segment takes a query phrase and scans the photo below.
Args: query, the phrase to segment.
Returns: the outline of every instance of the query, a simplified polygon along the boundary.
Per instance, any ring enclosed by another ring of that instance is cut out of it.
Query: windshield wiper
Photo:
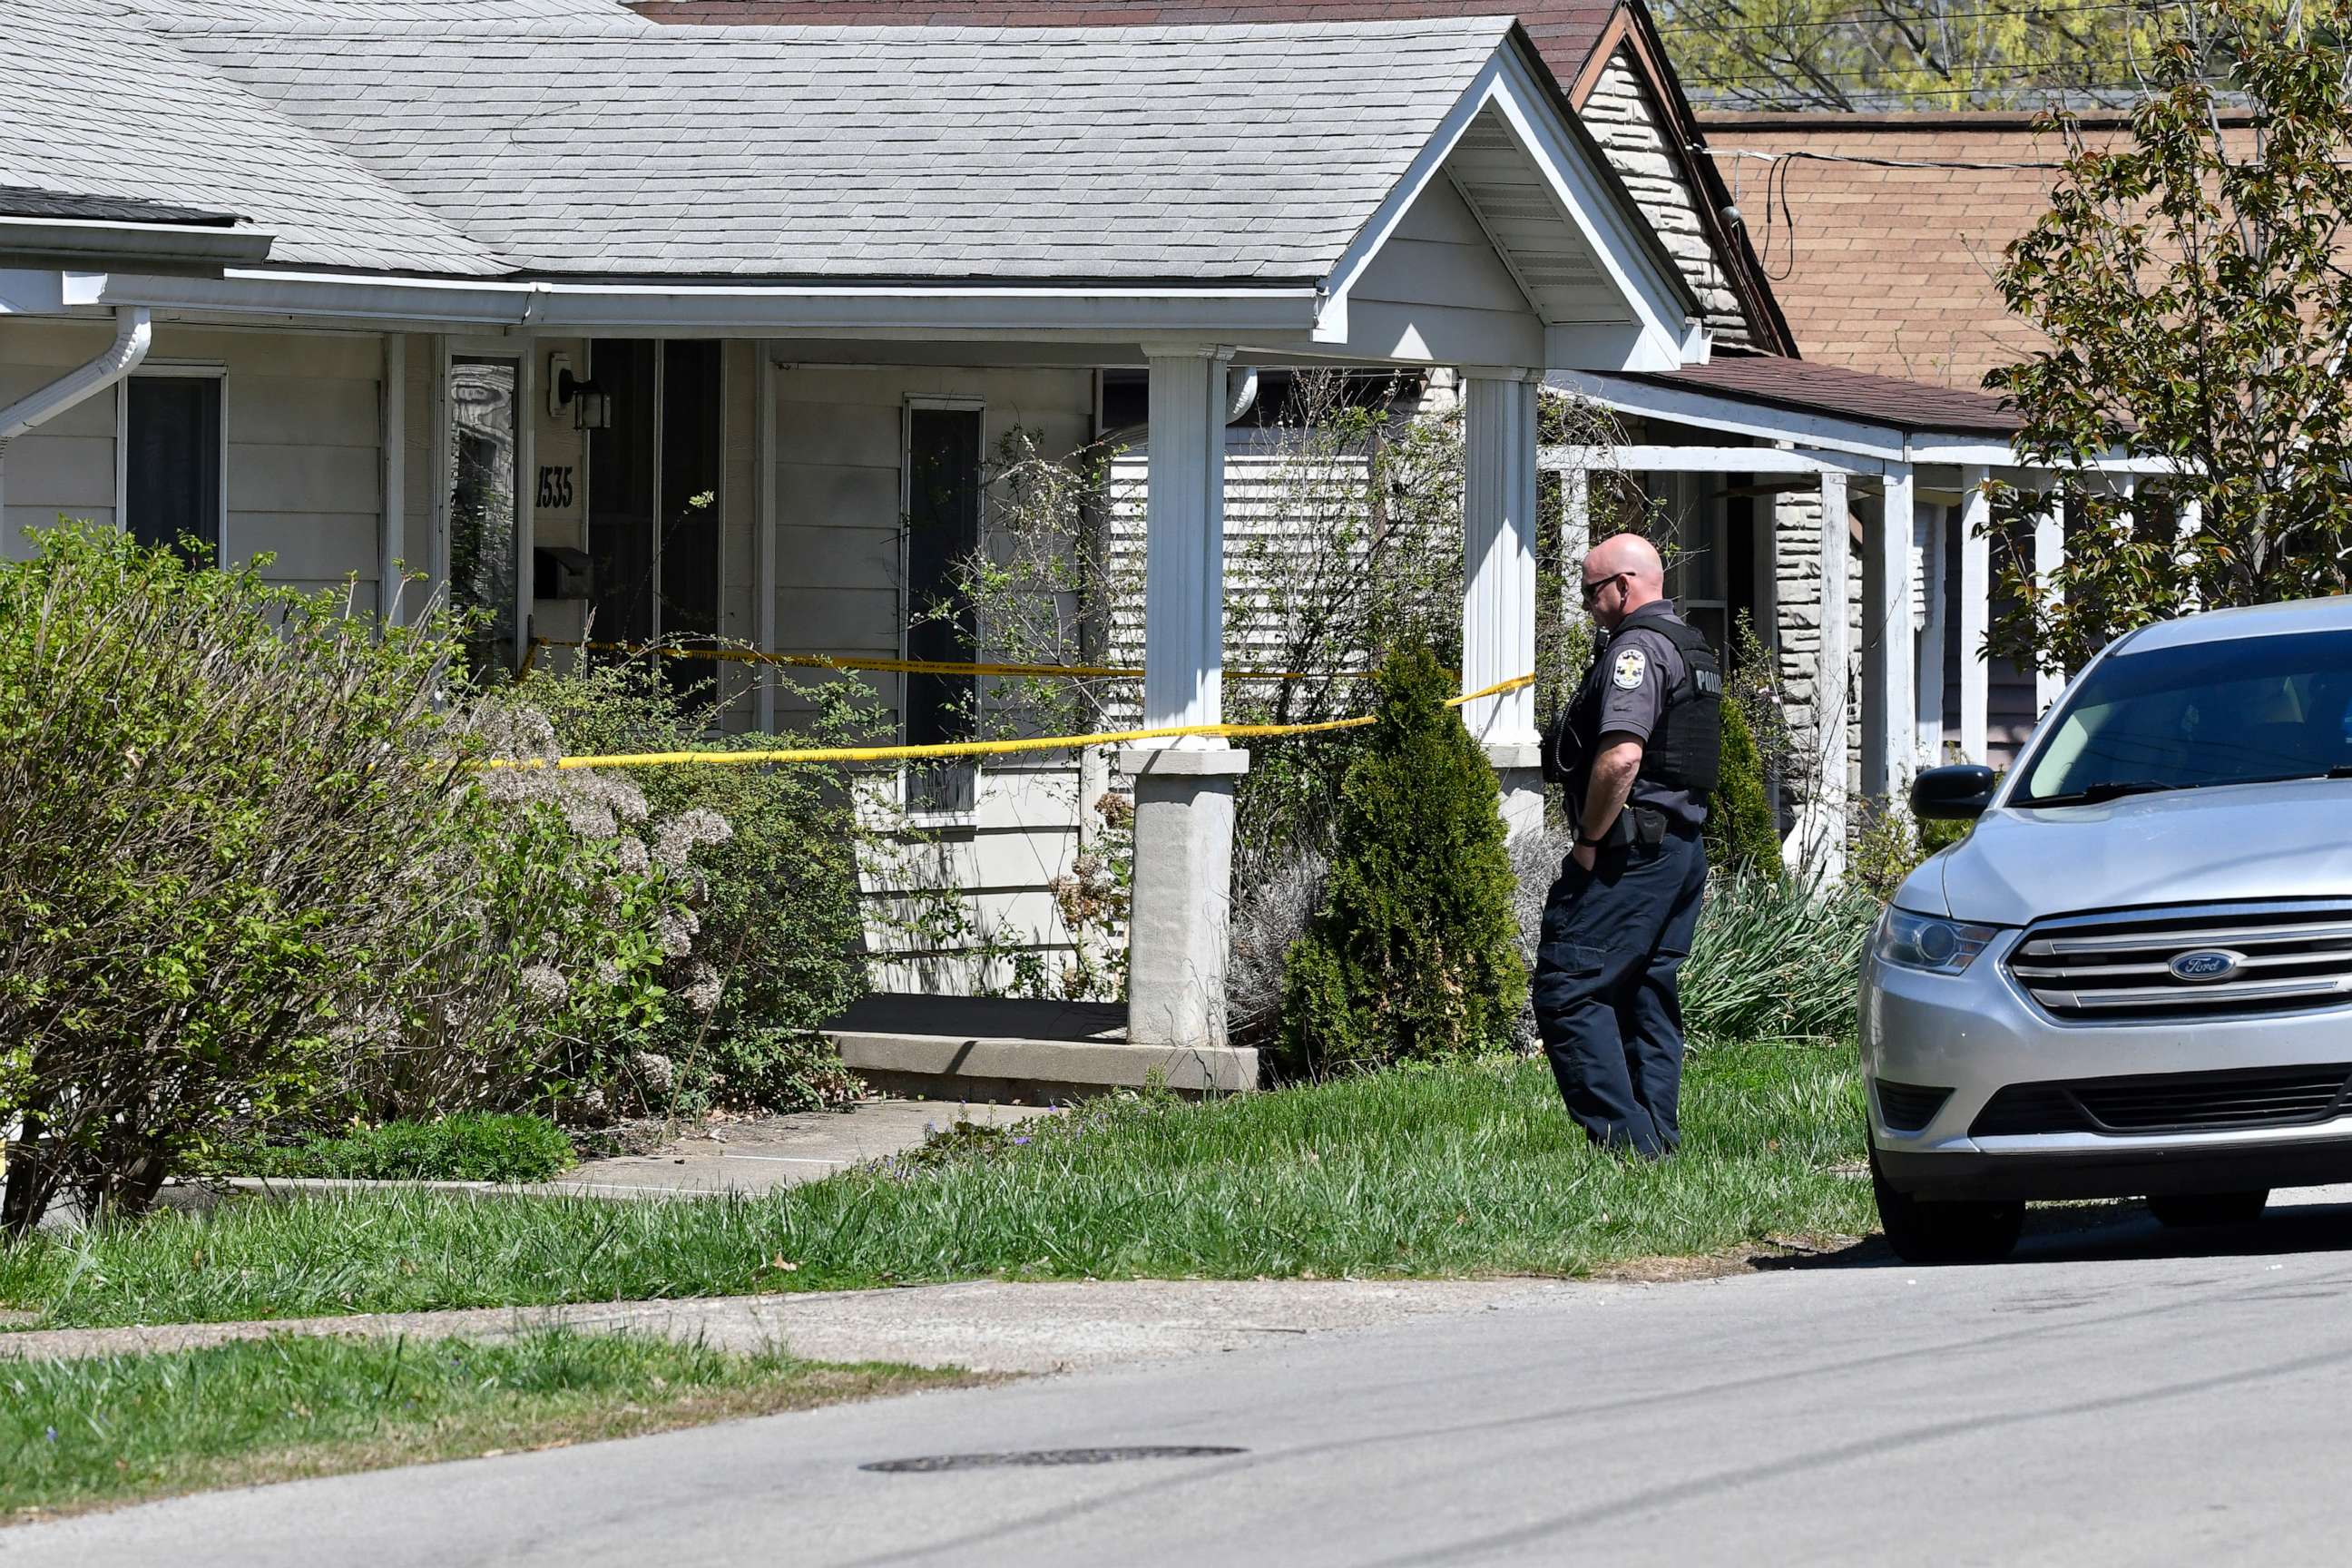
[[[2024,808],[2095,804],[2126,796],[2195,787],[2191,784],[2147,780],[2110,780],[2094,784],[2075,792],[2025,799],[2012,804]]]

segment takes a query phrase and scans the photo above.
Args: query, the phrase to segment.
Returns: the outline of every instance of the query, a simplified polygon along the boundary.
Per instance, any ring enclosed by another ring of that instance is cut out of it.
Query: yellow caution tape
[[[600,641],[575,641],[533,637],[517,674],[518,682],[531,670],[541,647],[682,658],[776,665],[841,671],[1043,677],[1141,679],[1146,671],[1141,668],[1006,662],[943,661],[805,654],[784,654],[741,648],[700,648]],[[1345,678],[1347,674],[1370,675],[1368,671],[1320,676],[1306,672],[1230,669],[1223,672],[1227,679],[1298,680]]]
[[[1154,728],[1078,735],[933,744],[844,748],[809,748],[750,751],[702,751],[561,757],[552,765],[559,770],[695,764],[721,766],[817,762],[848,763],[927,760],[1079,749],[1087,746],[1195,736],[1232,739],[1274,738],[1362,727],[1377,722],[1373,715],[1301,724],[1217,724]],[[1533,684],[1533,675],[1523,675],[1446,700],[1451,709]],[[480,763],[483,768],[538,769],[549,765],[538,759],[498,759]]]

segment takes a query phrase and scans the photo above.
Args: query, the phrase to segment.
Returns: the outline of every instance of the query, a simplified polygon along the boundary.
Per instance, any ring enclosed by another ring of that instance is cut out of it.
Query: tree
[[[2020,453],[2058,470],[2054,495],[1997,491],[1993,524],[2003,538],[2024,538],[2031,516],[2063,504],[2070,546],[2046,583],[2036,583],[2026,551],[2004,551],[2000,575],[2020,606],[1994,626],[1991,650],[2057,668],[2077,666],[2118,632],[2197,606],[2242,605],[2344,592],[2352,453],[2352,390],[2344,374],[2352,336],[2352,275],[2343,265],[2352,188],[2352,65],[2341,0],[2321,8],[2256,0],[2196,0],[2174,14],[2126,138],[2098,145],[2071,116],[2052,119],[2067,149],[2049,211],[2008,249],[1997,280],[2008,305],[2047,335],[2050,346],[1986,377],[2022,416]],[[2134,496],[2080,465],[2116,447],[2168,465]]]
[[[1659,9],[1675,67],[1695,95],[1754,108],[1850,110],[1902,108],[2015,108],[2047,104],[2056,96],[2117,105],[2137,95],[2133,61],[2158,36],[2151,10],[2124,0],[1671,0]]]
[[[1284,1055],[1293,1069],[1365,1066],[1497,1047],[1507,1041],[1526,984],[1513,909],[1514,882],[1494,773],[1456,712],[1444,705],[1453,683],[1426,647],[1392,653],[1378,672],[1378,719],[1341,787],[1335,854],[1323,906],[1287,958],[1282,1024]]]

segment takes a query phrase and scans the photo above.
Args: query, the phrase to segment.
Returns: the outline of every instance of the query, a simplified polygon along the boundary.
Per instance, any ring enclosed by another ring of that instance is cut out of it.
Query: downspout
[[[116,336],[103,354],[0,410],[0,508],[4,508],[6,450],[13,438],[116,384],[143,362],[152,343],[152,325],[146,307],[125,306],[115,309]]]

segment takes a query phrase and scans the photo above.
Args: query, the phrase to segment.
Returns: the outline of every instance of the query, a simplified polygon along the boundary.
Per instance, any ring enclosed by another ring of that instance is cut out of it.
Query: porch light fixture
[[[611,399],[608,392],[592,380],[578,378],[572,371],[568,355],[559,353],[549,356],[549,410],[551,416],[560,416],[566,405],[573,408],[573,427],[583,430],[609,428],[611,425]]]

